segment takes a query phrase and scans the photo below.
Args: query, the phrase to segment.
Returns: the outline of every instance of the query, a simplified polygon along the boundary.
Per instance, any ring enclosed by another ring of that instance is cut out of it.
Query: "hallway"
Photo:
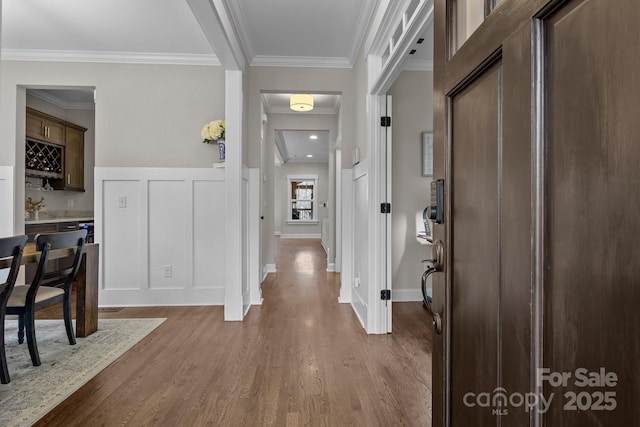
[[[148,337],[97,376],[39,422],[41,426],[68,425],[245,426],[431,426],[431,333],[429,319],[420,303],[394,303],[394,334],[381,336],[366,336],[350,305],[337,303],[340,275],[326,272],[326,256],[318,239],[278,239],[277,254],[278,273],[270,274],[263,284],[264,305],[252,308],[244,322],[222,322],[223,307],[162,307],[126,308],[114,313],[101,313],[101,317],[168,317],[167,321]]]

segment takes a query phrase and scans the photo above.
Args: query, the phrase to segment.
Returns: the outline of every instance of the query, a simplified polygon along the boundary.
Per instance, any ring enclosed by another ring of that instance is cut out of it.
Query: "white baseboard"
[[[269,273],[275,273],[277,272],[276,265],[274,264],[266,264],[263,269],[263,276],[261,282],[263,282],[266,278]]]
[[[392,302],[419,302],[423,300],[422,292],[421,289],[392,289]],[[431,297],[431,289],[427,289],[427,293]]]
[[[319,239],[321,238],[321,234],[282,234],[281,233],[280,238],[287,239],[297,239],[295,238],[301,239],[305,239],[310,238]]]
[[[335,263],[329,263],[327,266],[327,270],[325,271],[330,272],[335,272]]]

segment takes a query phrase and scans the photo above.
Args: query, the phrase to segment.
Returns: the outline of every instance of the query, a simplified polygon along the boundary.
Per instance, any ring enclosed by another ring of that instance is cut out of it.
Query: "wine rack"
[[[63,179],[64,150],[62,146],[29,139],[27,139],[25,149],[25,175],[47,178]]]

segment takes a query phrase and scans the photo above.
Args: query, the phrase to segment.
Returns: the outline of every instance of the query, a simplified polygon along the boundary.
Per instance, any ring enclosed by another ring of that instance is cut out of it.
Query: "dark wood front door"
[[[634,425],[640,418],[640,376],[636,371],[640,354],[640,182],[640,57],[634,52],[640,44],[640,4],[635,0],[507,0],[486,2],[483,23],[464,42],[465,34],[457,28],[462,18],[457,8],[474,1],[435,0],[435,94],[434,99],[435,177],[445,180],[445,223],[434,227],[434,236],[445,244],[443,271],[434,277],[434,310],[443,316],[443,330],[434,343],[434,426],[536,426]]]

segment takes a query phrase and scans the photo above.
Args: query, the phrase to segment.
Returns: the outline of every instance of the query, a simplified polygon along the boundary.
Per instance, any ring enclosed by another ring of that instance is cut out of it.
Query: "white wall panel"
[[[14,167],[9,166],[0,166],[0,237],[10,236],[14,234],[13,214],[14,198],[13,181],[14,183],[13,174]]]
[[[138,289],[147,288],[146,277],[146,257],[143,251],[142,241],[146,238],[145,222],[143,223],[141,180],[111,180],[102,182],[103,198],[103,209],[102,236],[100,240],[104,277],[103,288],[108,289]],[[120,207],[120,198],[125,199],[126,207]]]
[[[226,189],[224,169],[202,168],[113,168],[97,167],[96,172],[96,242],[101,243],[101,267],[99,304],[103,306],[162,305],[220,305],[224,303],[225,289],[225,255]],[[165,277],[165,266],[171,266],[171,277]]]
[[[364,328],[367,329],[369,289],[369,249],[368,245],[369,239],[369,199],[368,176],[364,161],[353,168],[353,210],[353,253],[352,257],[353,261],[352,305]]]
[[[188,231],[187,216],[187,194],[190,190],[185,181],[173,181],[154,180],[148,181],[149,227],[148,249],[149,253],[149,289],[186,289],[186,255],[187,247],[186,240]],[[171,270],[171,274],[165,274],[165,268]]]
[[[225,235],[224,231],[226,204],[224,181],[211,181],[199,180],[193,182],[193,220],[194,226],[193,253],[194,289],[210,289],[215,288],[224,289],[225,267],[224,259],[225,253]]]

